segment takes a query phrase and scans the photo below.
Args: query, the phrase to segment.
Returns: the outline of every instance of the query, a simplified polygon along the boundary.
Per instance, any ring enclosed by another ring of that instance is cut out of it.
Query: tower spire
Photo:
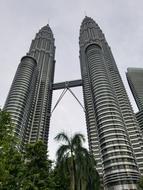
[[[55,59],[55,52],[54,39],[52,31],[48,24],[47,26],[42,27],[36,35],[35,39],[32,41],[30,49],[27,55],[22,59],[17,71],[4,108],[7,111],[11,113],[12,120],[16,128],[16,133],[20,139],[22,143],[21,142],[21,147],[28,143],[33,143],[38,140],[42,140],[47,146],[48,141],[49,129],[52,95],[52,91],[51,87],[53,84],[54,77]]]
[[[83,90],[86,114],[88,136],[90,149],[93,153],[97,162],[97,166],[96,167],[100,175],[103,176],[104,186],[106,190],[112,190],[110,189],[119,190],[126,189],[128,190],[133,189],[137,190],[137,185],[136,185],[141,171],[143,174],[142,165],[143,163],[142,138],[132,109],[118,70],[111,51],[100,28],[93,19],[89,17],[85,17],[81,24],[79,41],[80,45],[80,58],[81,72],[83,84]],[[139,131],[136,134],[135,131]],[[138,165],[140,169],[139,173]]]
[[[84,11],[84,15],[86,18],[87,15],[86,11]]]

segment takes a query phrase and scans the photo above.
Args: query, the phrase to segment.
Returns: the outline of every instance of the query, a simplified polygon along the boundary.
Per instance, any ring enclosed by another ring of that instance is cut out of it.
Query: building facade
[[[130,87],[132,93],[136,102],[137,106],[139,110],[136,114],[136,117],[139,124],[140,128],[142,132],[143,135],[143,68],[128,68],[127,71],[126,75],[128,83]]]
[[[128,82],[133,95],[139,110],[143,110],[143,68],[128,68],[127,71],[126,75],[127,77]]]
[[[4,109],[5,110],[11,113],[12,121],[16,125],[15,132],[16,134],[22,142],[22,146],[27,143],[33,143],[39,140],[43,140],[47,144],[48,141],[49,127],[51,109],[52,95],[52,86],[54,77],[55,59],[54,60],[55,53],[54,38],[51,30],[49,26],[47,25],[40,30],[36,35],[35,39],[32,41],[30,49],[26,56],[22,58],[16,73],[10,90],[5,104]]]
[[[82,80],[70,81],[62,83],[53,84],[55,63],[55,53],[54,38],[51,30],[48,25],[44,27],[37,33],[35,38],[32,42],[29,52],[22,58],[13,81],[12,85],[5,104],[4,109],[12,114],[12,122],[16,125],[15,132],[21,141],[21,146],[23,146],[27,143],[31,142],[32,143],[42,139],[47,145],[48,141],[50,117],[51,113],[52,91],[54,90],[78,86],[82,86],[83,90],[86,118],[88,139],[90,151],[93,153],[97,162],[97,169],[103,181],[105,190],[137,190],[137,183],[142,172],[143,174],[143,146],[139,128],[118,70],[110,48],[101,30],[95,21],[89,17],[85,17],[81,25],[79,41],[80,47],[80,60]]]
[[[143,152],[142,141],[139,128],[131,106],[124,86],[110,48],[106,40],[104,35],[98,25],[94,20],[86,16],[81,25],[79,41],[80,47],[80,57],[81,71],[83,86],[83,90],[86,114],[87,128],[90,149],[94,154],[97,161],[97,168],[100,174],[103,175],[104,187],[108,190],[125,190],[137,189],[136,184],[138,180],[140,172],[143,172]]]
[[[136,115],[136,118],[138,122],[140,129],[142,133],[142,137],[143,135],[143,110],[138,111],[135,115]]]

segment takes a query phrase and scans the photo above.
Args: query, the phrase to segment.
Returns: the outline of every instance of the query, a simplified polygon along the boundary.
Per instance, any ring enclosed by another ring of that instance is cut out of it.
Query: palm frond
[[[64,141],[68,144],[70,144],[70,140],[65,132],[62,132],[58,134],[54,139],[59,142],[60,141]]]
[[[57,161],[57,162],[61,162],[61,161],[64,157],[66,154],[68,157],[68,153],[70,150],[70,146],[68,145],[64,145],[64,144],[60,146],[56,153]]]
[[[63,132],[58,134],[55,138],[56,141],[63,141],[67,143],[61,145],[58,150],[56,154],[57,158],[57,164],[59,165],[60,171],[62,171],[65,175],[69,175],[69,176],[71,180],[71,184],[75,184],[77,188],[84,189],[98,189],[96,188],[100,186],[100,180],[99,175],[96,169],[96,162],[93,154],[90,153],[87,149],[83,147],[83,142],[85,142],[85,138],[83,134],[77,133],[73,136],[69,138],[66,133]]]
[[[85,138],[84,135],[80,134],[81,133],[76,133],[71,140],[71,143],[73,147],[76,147],[80,146],[78,147],[82,146],[83,142],[85,142]]]

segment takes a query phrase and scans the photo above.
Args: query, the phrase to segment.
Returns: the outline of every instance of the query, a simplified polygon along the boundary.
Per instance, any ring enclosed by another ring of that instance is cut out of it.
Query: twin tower
[[[48,25],[44,26],[36,35],[35,39],[32,42],[29,52],[22,58],[17,70],[9,93],[4,108],[5,110],[11,113],[12,120],[16,127],[15,130],[15,134],[21,139],[21,148],[27,143],[33,143],[39,139],[43,140],[46,144],[48,143],[49,127],[51,112],[52,93],[54,89],[74,87],[75,86],[81,85],[83,89],[84,101],[89,147],[90,150],[94,155],[97,162],[97,169],[103,180],[105,190],[137,190],[137,183],[141,174],[143,174],[143,141],[135,116],[133,112],[124,86],[114,59],[110,48],[98,24],[92,19],[88,17],[85,17],[81,24],[79,41],[80,51],[81,80],[74,81],[70,81],[65,85],[66,83],[54,84],[55,54],[54,38],[51,30]]]

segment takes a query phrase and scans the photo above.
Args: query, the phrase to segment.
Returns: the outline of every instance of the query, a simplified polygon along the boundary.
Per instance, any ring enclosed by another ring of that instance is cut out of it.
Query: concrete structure
[[[97,160],[97,167],[99,172],[103,177],[105,189],[110,190],[125,190],[137,189],[136,184],[138,180],[140,172],[143,172],[143,160],[142,141],[139,128],[122,81],[117,67],[110,48],[106,40],[104,35],[98,25],[94,20],[86,16],[81,25],[79,42],[80,46],[80,59],[83,89],[84,99],[86,111],[87,130],[90,149],[94,154]]]
[[[22,146],[29,142],[33,143],[39,139],[43,140],[47,144],[48,142],[49,126],[51,111],[52,91],[60,89],[69,89],[78,86],[83,86],[83,90],[84,98],[88,137],[90,150],[95,156],[97,163],[97,169],[103,180],[105,190],[137,190],[136,184],[142,171],[143,174],[143,152],[142,141],[139,128],[119,73],[110,48],[108,45],[104,35],[98,25],[90,17],[85,17],[80,28],[80,36],[79,40],[80,46],[80,59],[82,80],[69,81],[53,84],[55,62],[54,58],[55,54],[54,40],[52,32],[48,25],[44,27],[37,33],[35,38],[32,42],[30,49],[27,56],[23,57],[17,71],[4,107],[4,109],[11,113],[13,123],[16,125],[15,132],[21,141]]]
[[[127,71],[126,75],[127,77],[128,82],[133,95],[135,99],[137,105],[139,109],[139,110],[143,110],[143,68],[128,68]]]
[[[136,113],[136,117],[139,124],[140,128],[142,132],[143,135],[143,68],[128,68],[127,71],[126,75],[127,77],[128,83],[129,85],[135,100],[139,110],[140,111]]]
[[[140,110],[140,111],[136,113],[136,117],[139,124],[140,128],[142,132],[142,136],[143,134],[143,110]]]
[[[17,136],[21,139],[22,146],[27,143],[31,142],[32,143],[37,141],[41,139],[47,144],[48,141],[49,127],[51,109],[52,95],[52,87],[54,75],[55,60],[54,59],[55,54],[54,39],[52,32],[49,26],[47,25],[40,30],[36,35],[35,39],[33,40],[29,51],[25,57],[21,61],[20,65],[19,65],[13,82],[3,110],[9,111],[11,114],[13,123],[16,125],[15,132]]]

